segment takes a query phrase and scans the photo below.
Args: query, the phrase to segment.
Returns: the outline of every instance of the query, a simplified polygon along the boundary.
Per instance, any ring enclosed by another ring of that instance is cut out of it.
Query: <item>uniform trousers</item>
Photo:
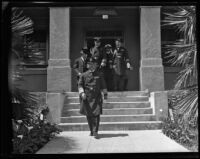
[[[98,132],[100,119],[100,115],[96,115],[98,116],[86,116],[87,118],[88,123],[91,133]]]
[[[114,90],[117,91],[122,91],[126,90],[127,85],[128,81],[128,79],[126,75],[119,75],[115,74],[114,77],[114,82],[113,80],[114,84]]]

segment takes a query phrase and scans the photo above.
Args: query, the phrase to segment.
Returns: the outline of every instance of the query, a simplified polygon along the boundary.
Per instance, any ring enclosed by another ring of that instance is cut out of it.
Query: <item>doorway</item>
[[[111,30],[101,31],[97,30],[95,31],[86,31],[85,40],[85,47],[86,45],[89,49],[94,46],[93,38],[96,37],[101,37],[101,47],[103,47],[107,44],[110,44],[114,50],[115,46],[115,39],[118,38],[122,38],[123,40],[123,31],[119,30]]]

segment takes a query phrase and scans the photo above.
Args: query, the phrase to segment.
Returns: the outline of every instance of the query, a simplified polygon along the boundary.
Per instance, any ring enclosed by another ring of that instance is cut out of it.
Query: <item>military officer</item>
[[[100,68],[102,68],[106,66],[106,56],[102,47],[100,47],[101,45],[101,38],[99,37],[95,37],[94,40],[94,48],[93,46],[90,50],[90,61],[94,63],[97,63]]]
[[[73,68],[77,75],[77,84],[79,79],[79,78],[84,71],[85,73],[88,69],[87,66],[87,62],[89,53],[89,49],[87,47],[83,47],[85,48],[82,48],[80,52],[81,54],[81,56],[75,60],[73,67]]]
[[[105,79],[108,91],[113,91],[113,69],[114,57],[112,49],[112,46],[110,44],[106,44],[105,46],[105,50],[107,61],[105,69]]]
[[[90,136],[95,136],[93,137],[98,138],[98,131],[100,119],[100,114],[102,114],[102,103],[103,105],[102,91],[104,94],[104,99],[107,99],[107,91],[102,75],[98,70],[98,65],[95,63],[91,63],[91,62],[88,64],[90,69],[81,75],[78,83],[79,95],[81,100],[80,101],[80,113],[84,115],[86,115],[88,123],[90,130]]]
[[[122,91],[126,90],[127,85],[128,81],[127,75],[126,73],[126,69],[132,69],[132,65],[131,67],[130,62],[129,56],[127,51],[122,45],[123,40],[121,38],[117,38],[115,41],[116,47],[114,50],[114,62],[113,66],[114,70],[114,87],[115,91]]]

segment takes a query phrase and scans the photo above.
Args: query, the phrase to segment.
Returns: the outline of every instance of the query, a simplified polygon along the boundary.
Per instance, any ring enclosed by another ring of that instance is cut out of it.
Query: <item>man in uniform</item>
[[[105,79],[108,91],[113,91],[113,67],[114,57],[112,49],[112,46],[110,44],[106,44],[105,47],[105,51],[107,58],[106,56],[107,61],[105,69]]]
[[[127,75],[126,73],[126,69],[132,69],[129,58],[127,50],[123,47],[122,46],[122,42],[123,42],[121,38],[117,38],[115,41],[116,47],[114,50],[114,66],[113,64],[114,72],[114,87],[115,91],[122,91],[126,90],[127,85],[128,81]]]
[[[93,46],[90,50],[90,62],[96,63],[100,69],[101,68],[102,68],[106,66],[106,53],[105,55],[104,51],[102,47],[100,47],[101,43],[101,38],[99,37],[95,37],[94,40],[94,48]]]
[[[80,113],[84,115],[86,115],[88,123],[90,130],[90,136],[95,136],[93,137],[98,138],[98,131],[100,119],[100,114],[102,114],[102,108],[103,100],[101,90],[104,94],[104,99],[107,99],[107,91],[102,75],[98,70],[98,65],[90,62],[88,65],[90,69],[81,75],[79,80],[78,85],[80,100]]]
[[[84,47],[85,48],[82,48],[80,52],[81,54],[81,56],[75,60],[73,67],[73,68],[77,75],[77,84],[78,82],[79,78],[84,71],[85,73],[88,69],[87,68],[87,63],[89,52],[88,48]]]

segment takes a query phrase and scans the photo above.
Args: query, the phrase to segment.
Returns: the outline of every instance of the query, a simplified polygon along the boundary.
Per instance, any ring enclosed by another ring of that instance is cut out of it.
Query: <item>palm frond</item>
[[[28,106],[32,106],[36,105],[38,100],[37,101],[37,96],[29,93],[29,92],[23,89],[22,89],[15,87],[14,88],[12,91],[12,100],[13,102],[17,102],[27,106],[30,107]]]
[[[183,116],[186,121],[189,118],[194,117],[192,118],[197,119],[198,117],[198,87],[194,87],[196,88],[192,90],[191,89],[187,91],[187,94],[182,99],[178,101],[174,108],[179,114],[184,114],[184,116]]]
[[[177,29],[178,32],[184,35],[185,42],[188,43],[194,43],[195,39],[196,40],[195,36],[196,28],[196,20],[195,11],[195,7],[180,6],[182,7],[177,7],[176,12],[171,13],[167,12],[164,12],[165,18],[162,22],[162,26],[171,26],[175,25]]]
[[[174,42],[174,44],[164,46],[167,48],[165,53],[167,56],[165,57],[170,59],[169,61],[172,65],[176,66],[175,65],[185,66],[187,64],[194,63],[194,58],[196,58],[196,45],[194,44],[181,44],[177,42]]]
[[[19,8],[13,8],[12,13],[11,21],[12,31],[13,34],[19,34],[21,36],[28,34],[31,34],[33,31],[33,22],[30,18],[23,15],[23,11],[18,9]]]
[[[197,72],[195,68],[194,69],[194,65],[188,65],[187,67],[180,72],[179,73],[178,78],[177,76],[177,81],[175,85],[175,89],[179,89],[186,88],[189,86],[192,86],[197,84],[197,74],[196,74]]]
[[[196,30],[196,8],[193,6],[181,6],[179,7],[171,7],[173,8],[167,7],[165,8],[166,12],[164,12],[165,18],[162,22],[162,26],[174,26],[179,34],[183,34],[183,39],[179,39],[172,43],[164,46],[165,52],[167,56],[166,57],[169,63],[172,63],[172,65],[177,65],[183,67],[182,71],[179,72],[177,80],[174,89],[181,90],[181,93],[177,91],[175,94],[176,98],[172,97],[171,99],[176,99],[172,101],[172,106],[181,117],[182,122],[187,121],[193,118],[197,124],[198,112],[198,87],[197,83],[198,79],[197,64],[197,59],[196,36],[195,37]]]

